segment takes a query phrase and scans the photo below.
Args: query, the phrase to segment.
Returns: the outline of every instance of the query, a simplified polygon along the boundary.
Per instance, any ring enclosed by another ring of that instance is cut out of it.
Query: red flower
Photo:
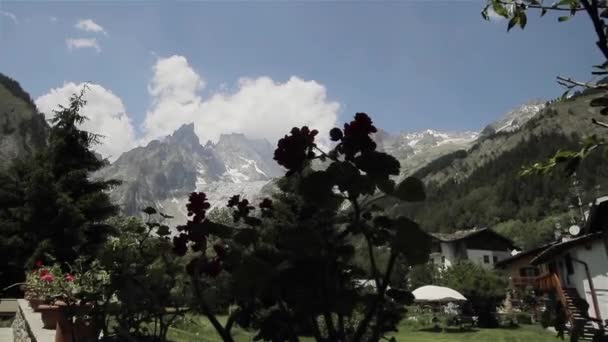
[[[295,172],[300,172],[304,167],[306,163],[306,160],[314,158],[315,156],[312,148],[316,146],[314,142],[315,137],[319,132],[316,130],[310,130],[306,125],[301,128],[302,129],[295,127],[291,130],[290,135],[286,135],[278,141],[277,148],[274,153],[274,158],[277,162],[288,170],[287,175],[291,175]]]
[[[48,269],[41,269],[39,272],[39,274],[41,278],[49,274],[49,273]]]
[[[376,128],[372,123],[371,117],[364,113],[357,113],[354,120],[344,125],[342,144],[340,147],[340,152],[342,152],[347,160],[353,160],[356,154],[360,152],[374,151],[377,147],[375,142],[371,139],[370,134],[378,132]]]
[[[75,280],[75,276],[72,274],[66,274],[65,276],[65,280],[69,282],[73,282]]]
[[[43,262],[41,261],[36,261],[35,265],[37,266],[35,267],[41,267],[43,266]]]
[[[272,200],[268,198],[264,198],[262,202],[260,203],[259,207],[262,209],[272,209]]]
[[[41,276],[41,280],[46,282],[50,282],[49,283],[54,281],[54,276],[52,274],[48,273],[43,276]]]

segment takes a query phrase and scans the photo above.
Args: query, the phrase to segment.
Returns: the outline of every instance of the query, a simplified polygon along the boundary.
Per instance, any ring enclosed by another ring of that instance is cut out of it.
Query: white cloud
[[[207,140],[216,141],[221,133],[243,133],[252,138],[267,138],[272,142],[288,133],[292,127],[306,125],[319,130],[324,137],[335,124],[340,106],[337,102],[328,100],[325,86],[314,81],[307,81],[295,76],[282,83],[275,81],[268,77],[248,78],[239,78],[236,90],[229,92],[222,90],[204,99],[201,94],[206,82],[188,63],[185,57],[176,55],[166,58],[158,59],[153,69],[153,78],[150,83],[148,89],[152,99],[152,105],[143,124],[145,134],[143,142],[170,134],[184,123],[194,122],[196,132],[203,142]]]
[[[136,146],[135,133],[130,119],[126,112],[125,107],[121,99],[109,90],[97,84],[88,84],[88,89],[85,93],[84,98],[87,102],[81,111],[89,118],[81,126],[81,128],[104,136],[101,140],[101,144],[94,146],[95,150],[103,156],[108,158],[112,161],[119,157],[121,153],[131,149]],[[61,87],[55,88],[35,100],[38,109],[45,114],[47,119],[53,117],[53,110],[57,110],[59,105],[68,106],[69,99],[74,93],[79,93],[84,85],[83,83],[77,84],[71,82],[65,84]]]
[[[52,17],[49,17],[49,19],[52,23],[56,23],[58,20],[58,18],[54,16],[50,16]]]
[[[101,49],[96,39],[94,38],[68,38],[70,39],[66,39],[66,44],[69,50],[79,49],[86,48],[91,48],[95,49],[97,53],[101,52]]]
[[[96,23],[91,19],[80,19],[75,25],[74,27],[78,29],[86,32],[103,33],[104,35],[108,35],[108,34],[102,26]]]
[[[0,11],[0,16],[2,16],[6,17],[10,19],[16,24],[18,23],[18,20],[15,14],[10,12],[2,11]]]

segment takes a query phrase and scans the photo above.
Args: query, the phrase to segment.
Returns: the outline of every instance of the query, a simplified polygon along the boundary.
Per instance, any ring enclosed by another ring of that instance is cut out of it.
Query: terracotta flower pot
[[[55,342],[95,342],[98,340],[99,330],[94,326],[93,322],[79,318],[76,319],[74,323],[70,322],[64,314],[58,322],[55,337]]]
[[[44,304],[44,300],[39,298],[38,298],[33,297],[28,300],[30,306],[33,310],[34,312],[38,312],[39,310],[39,306],[43,304]]]
[[[48,329],[56,329],[57,323],[60,319],[63,314],[61,308],[56,305],[50,305],[42,304],[38,306],[38,310],[41,314],[41,318],[43,323],[43,328]]]

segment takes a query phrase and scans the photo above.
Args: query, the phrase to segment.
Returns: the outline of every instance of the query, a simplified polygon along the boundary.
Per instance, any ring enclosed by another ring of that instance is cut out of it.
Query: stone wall
[[[12,325],[14,340],[14,342],[55,342],[55,330],[45,329],[43,327],[40,313],[34,312],[29,306],[28,302],[23,299],[18,299],[18,309]]]
[[[12,328],[13,332],[14,342],[29,342],[36,341],[32,339],[32,335],[25,319],[25,317],[20,308],[18,308],[16,313],[15,318],[12,324]]]

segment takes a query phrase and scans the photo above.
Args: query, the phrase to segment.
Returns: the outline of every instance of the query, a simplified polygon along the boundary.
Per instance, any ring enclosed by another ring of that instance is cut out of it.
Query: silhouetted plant
[[[408,178],[397,184],[390,178],[399,174],[400,163],[392,156],[378,151],[370,135],[377,131],[367,113],[357,113],[354,120],[330,131],[330,139],[336,143],[331,150],[323,152],[315,142],[318,132],[307,127],[293,128],[290,134],[279,140],[274,159],[287,169],[286,176],[279,181],[281,191],[272,199],[264,199],[257,207],[238,195],[231,198],[227,205],[231,210],[234,224],[228,225],[209,220],[206,215],[210,205],[204,193],[191,193],[187,207],[190,218],[185,225],[177,227],[179,234],[173,238],[174,250],[178,255],[185,255],[189,250],[195,255],[187,267],[193,283],[197,300],[192,306],[206,315],[224,341],[233,341],[231,330],[235,324],[256,331],[256,340],[281,341],[298,341],[300,335],[312,335],[318,341],[377,341],[390,331],[394,331],[406,312],[404,305],[412,302],[413,296],[407,290],[388,286],[399,256],[411,265],[427,262],[430,246],[429,237],[410,218],[385,216],[374,203],[379,197],[392,196],[408,202],[422,201],[425,197],[423,184],[415,178]],[[204,295],[211,280],[221,274],[229,275],[232,294],[237,307],[223,324],[218,320]],[[353,260],[356,241],[362,241],[369,255],[369,270],[361,269]],[[389,259],[382,269],[376,259],[377,249],[389,250]],[[328,165],[324,170],[314,166],[315,160],[324,161]],[[368,280],[375,286],[362,286],[361,278]]]

